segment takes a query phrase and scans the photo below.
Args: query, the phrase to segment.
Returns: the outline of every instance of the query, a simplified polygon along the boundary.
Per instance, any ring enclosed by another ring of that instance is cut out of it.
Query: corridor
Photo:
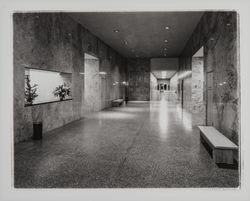
[[[239,170],[236,169],[220,168],[215,164],[207,151],[200,142],[198,130],[196,126],[192,126],[192,117],[190,113],[182,109],[176,104],[164,100],[157,102],[130,101],[127,105],[119,107],[111,108],[93,113],[77,121],[51,131],[47,133],[42,141],[26,141],[15,144],[14,169],[15,179],[14,186],[20,188],[135,188],[196,187],[237,187],[239,184]]]

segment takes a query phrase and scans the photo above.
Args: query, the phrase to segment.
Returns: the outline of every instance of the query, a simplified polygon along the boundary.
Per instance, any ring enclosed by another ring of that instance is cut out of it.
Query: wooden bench
[[[233,158],[233,151],[238,149],[238,146],[231,141],[216,129],[214,127],[210,126],[198,126],[198,127],[200,130],[200,139],[202,143],[206,142],[212,150],[212,156],[215,163],[219,163],[232,164],[234,163]]]
[[[124,100],[122,99],[117,99],[112,101],[112,106],[117,107],[121,106]]]

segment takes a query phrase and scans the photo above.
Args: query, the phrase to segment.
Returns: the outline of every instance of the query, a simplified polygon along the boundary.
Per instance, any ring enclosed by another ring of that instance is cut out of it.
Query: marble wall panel
[[[204,61],[203,57],[193,57],[192,60],[192,83],[191,87],[192,93],[192,109],[191,109],[193,116],[193,124],[196,125],[204,125],[205,123],[206,112],[205,109],[204,90]]]
[[[183,85],[183,105],[184,109],[189,110],[187,111],[192,111],[192,87],[191,89],[192,83],[192,78],[193,77],[189,76],[184,79],[183,80],[184,84]]]
[[[203,16],[186,45],[180,59],[180,71],[185,69],[192,70],[192,55],[202,46],[204,46],[204,64],[205,72],[213,71],[213,81],[214,79],[213,88],[213,125],[225,135],[237,144],[239,136],[240,128],[239,116],[240,108],[240,98],[239,73],[240,69],[239,64],[239,54],[237,30],[237,12],[205,12]]]
[[[100,82],[99,67],[99,60],[97,59],[85,59],[85,73],[84,92],[84,114],[87,114],[92,112],[96,112],[100,110],[101,104]]]
[[[157,88],[157,78],[152,74],[154,73],[150,73],[150,101],[155,101],[159,100],[159,92]]]
[[[178,100],[178,72],[174,74],[170,80],[170,90],[174,93],[173,97],[174,95],[174,99],[176,103]]]
[[[32,136],[32,129],[34,118],[39,119],[43,121],[43,130],[46,132],[75,120],[80,119],[84,114],[84,76],[79,73],[84,71],[84,53],[86,52],[100,58],[100,67],[102,71],[106,71],[112,74],[115,67],[119,68],[118,75],[122,74],[124,80],[126,77],[126,59],[121,56],[115,51],[75,21],[65,13],[16,13],[13,15],[14,43],[14,58],[13,62],[14,76],[14,140],[17,142],[28,139]],[[29,107],[24,107],[24,67],[29,67],[46,70],[52,70],[62,72],[72,73],[72,88],[73,100]],[[114,89],[108,88],[109,92],[106,94],[112,94]],[[103,61],[108,61],[103,67],[102,65]],[[120,94],[120,87],[115,91]]]
[[[148,101],[150,100],[150,59],[129,59],[128,62],[128,75],[129,81],[128,79],[129,84],[128,91],[128,96],[129,100]]]

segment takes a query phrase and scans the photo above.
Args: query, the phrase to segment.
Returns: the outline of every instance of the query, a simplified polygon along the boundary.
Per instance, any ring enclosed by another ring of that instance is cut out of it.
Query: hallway
[[[114,108],[110,108],[90,115],[78,121],[68,124],[63,127],[53,130],[46,134],[43,141],[25,141],[15,145],[14,167],[15,181],[15,187],[22,188],[124,188],[136,187],[140,188],[177,187],[237,187],[239,184],[239,170],[233,169],[219,168],[212,160],[207,151],[200,142],[198,129],[192,125],[192,118],[190,113],[183,110],[173,103],[163,101],[157,102],[130,102],[125,106]]]

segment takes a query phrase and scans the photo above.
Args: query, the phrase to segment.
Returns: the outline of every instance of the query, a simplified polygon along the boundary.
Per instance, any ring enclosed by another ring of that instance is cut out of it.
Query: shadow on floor
[[[238,170],[238,163],[235,159],[234,162],[234,164],[217,163],[216,162],[217,167],[227,169],[231,169]],[[203,142],[202,143],[202,144],[205,148],[209,154],[212,159],[212,150],[207,143]]]

